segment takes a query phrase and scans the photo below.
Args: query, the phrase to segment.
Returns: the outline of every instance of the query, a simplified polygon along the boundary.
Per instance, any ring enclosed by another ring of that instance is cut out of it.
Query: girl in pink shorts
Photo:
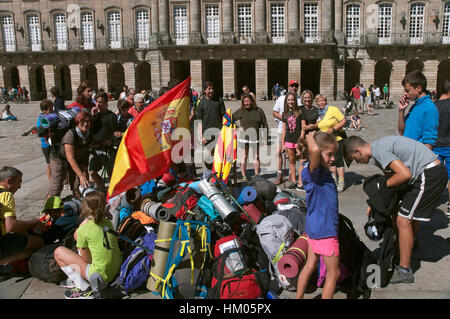
[[[301,174],[303,185],[306,192],[306,203],[308,208],[305,226],[305,231],[308,237],[308,250],[307,261],[300,274],[298,279],[297,292],[296,298],[301,299],[312,274],[317,267],[321,255],[326,265],[327,273],[326,279],[322,293],[322,299],[328,299],[333,298],[336,284],[340,275],[339,262],[338,219],[338,198],[336,186],[329,168],[333,163],[338,146],[333,136],[322,132],[315,132],[313,131],[306,136],[306,142],[299,142],[299,152],[302,158],[309,158],[309,163],[303,170]]]

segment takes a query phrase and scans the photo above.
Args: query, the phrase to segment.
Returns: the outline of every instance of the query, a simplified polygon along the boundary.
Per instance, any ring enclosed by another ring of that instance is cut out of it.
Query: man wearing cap
[[[47,200],[41,213],[42,214],[46,215],[51,222],[51,226],[50,230],[44,233],[42,237],[46,245],[54,242],[58,239],[60,242],[66,236],[69,231],[77,227],[78,223],[79,216],[78,211],[80,209],[81,203],[80,201],[78,205],[71,205],[76,203],[68,202],[65,205],[60,198],[56,196],[52,196]]]
[[[29,235],[28,232],[36,229],[41,229],[42,223],[37,219],[26,221],[17,220],[16,215],[14,194],[21,186],[23,173],[16,168],[5,166],[0,169],[0,227],[1,231],[0,236],[0,267],[11,262],[22,260],[30,257],[32,253],[39,249],[44,243],[42,239],[37,236]]]
[[[281,137],[283,124],[282,120],[282,116],[284,109],[284,104],[286,95],[281,95],[276,101],[273,110],[273,115],[278,123],[278,131],[279,135]],[[277,185],[281,184],[283,181],[282,164],[281,139],[280,137],[278,148],[277,146],[278,166],[277,175],[274,183]],[[297,103],[300,107],[302,105],[300,96],[298,95],[299,85],[298,81],[294,80],[290,80],[288,88],[288,92],[294,92],[297,96]]]
[[[343,141],[344,158],[348,167],[354,159],[358,163],[367,164],[372,158],[377,167],[383,170],[387,178],[385,187],[392,188],[402,187],[398,194],[401,200],[401,205],[394,219],[398,233],[398,238],[400,258],[400,263],[395,268],[391,283],[414,283],[414,276],[410,267],[412,250],[414,245],[414,239],[421,221],[430,221],[432,214],[435,210],[442,192],[447,184],[447,178],[446,169],[436,154],[423,144],[415,140],[402,136],[387,136],[369,143],[357,136],[351,136]]]

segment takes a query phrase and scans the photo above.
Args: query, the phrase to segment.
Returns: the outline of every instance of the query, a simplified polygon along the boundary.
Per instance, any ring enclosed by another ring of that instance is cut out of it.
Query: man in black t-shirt
[[[200,101],[197,107],[197,113],[196,118],[201,121],[198,127],[198,132],[202,145],[208,145],[212,142],[217,140],[218,135],[222,127],[222,120],[225,113],[225,106],[222,99],[214,100],[214,86],[212,82],[206,81],[203,85],[202,89],[204,96]],[[206,167],[209,169],[213,165],[207,163]],[[213,156],[215,144],[211,151]]]

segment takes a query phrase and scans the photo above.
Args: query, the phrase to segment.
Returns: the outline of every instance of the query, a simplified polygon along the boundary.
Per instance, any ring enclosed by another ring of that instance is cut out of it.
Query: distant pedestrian
[[[356,83],[354,87],[351,90],[350,94],[353,98],[356,105],[356,107],[360,112],[362,111],[361,107],[361,103],[360,96],[361,98],[360,89],[359,83]]]

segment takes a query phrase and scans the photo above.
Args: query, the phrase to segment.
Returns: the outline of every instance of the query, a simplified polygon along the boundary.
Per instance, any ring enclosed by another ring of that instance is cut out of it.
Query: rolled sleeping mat
[[[289,194],[287,194],[283,192],[279,192],[275,197],[273,201],[276,207],[277,206],[280,204],[289,204],[290,202]]]
[[[159,221],[163,221],[167,222],[172,220],[173,221],[177,220],[176,219],[173,215],[172,217],[171,211],[168,208],[160,206],[156,211],[155,214],[157,220]]]
[[[57,126],[59,119],[59,118],[58,114],[54,113],[49,113],[51,114],[45,114],[41,119],[41,126],[46,129],[55,126]]]
[[[158,220],[157,215],[158,214],[156,214],[162,204],[163,203],[157,203],[153,201],[149,198],[146,198],[142,200],[140,208],[145,214],[153,218],[154,219]]]
[[[210,200],[217,211],[221,216],[225,222],[227,222],[230,226],[236,222],[240,218],[236,208],[232,205],[216,187],[210,183],[205,179],[198,184],[198,187],[203,194]]]
[[[251,219],[251,220],[255,225],[260,223],[260,222],[264,217],[264,215],[258,207],[253,204],[248,204],[243,207],[246,213]]]
[[[249,186],[247,186],[243,188],[238,198],[237,197],[237,202],[241,205],[243,205],[254,202],[257,196],[257,192],[256,191],[253,187]]]
[[[308,244],[306,235],[305,233],[297,239],[278,262],[278,271],[287,278],[293,278],[298,277],[301,270],[306,262],[308,249]]]
[[[170,222],[161,221],[159,225],[157,238],[155,242],[155,246],[153,255],[153,259],[150,271],[150,275],[147,281],[146,288],[153,292],[161,294],[162,290],[162,282],[161,282],[164,278],[168,257],[171,245],[171,240],[177,225],[176,223]]]
[[[127,190],[124,197],[127,203],[132,206],[136,208],[138,207],[138,204],[141,198],[141,195],[139,189],[135,188],[130,188],[132,189]]]

